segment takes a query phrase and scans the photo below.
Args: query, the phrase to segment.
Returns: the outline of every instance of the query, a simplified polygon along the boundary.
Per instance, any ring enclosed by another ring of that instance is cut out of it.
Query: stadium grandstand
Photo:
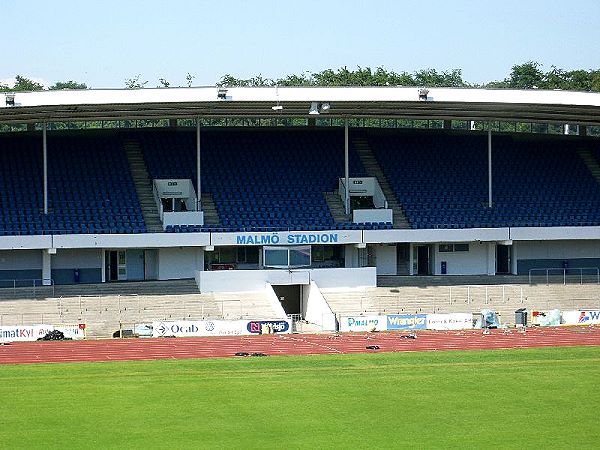
[[[55,315],[61,322],[98,321],[97,336],[109,334],[120,321],[139,322],[172,318],[296,318],[326,329],[336,328],[323,317],[344,313],[363,313],[477,310],[491,304],[508,312],[527,301],[567,303],[573,307],[598,307],[600,271],[600,94],[565,91],[386,87],[372,88],[200,88],[20,92],[0,93],[0,309],[1,325],[40,321],[38,314]],[[560,288],[548,290],[549,283],[558,282]]]

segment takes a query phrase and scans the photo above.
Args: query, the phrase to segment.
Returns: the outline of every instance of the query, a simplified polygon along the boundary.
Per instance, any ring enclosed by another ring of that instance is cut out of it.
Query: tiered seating
[[[388,135],[371,135],[369,142],[395,193],[405,209],[407,217],[413,228],[446,228],[532,226],[583,226],[600,224],[600,187],[576,152],[576,145],[565,141],[520,142],[504,137],[495,137],[493,143],[493,208],[488,208],[487,153],[487,137],[407,134]]]
[[[0,233],[12,235],[53,233],[57,234],[76,233],[138,233],[146,231],[135,189],[129,170],[128,163],[119,140],[113,138],[49,137],[48,142],[48,202],[49,214],[43,215],[43,186],[41,138],[25,138],[1,139],[0,144]]]
[[[338,178],[343,176],[344,168],[343,133],[339,130],[286,130],[275,130],[207,130],[202,132],[201,139],[202,191],[212,193],[222,224],[218,227],[174,226],[166,231],[247,231],[313,230],[332,229],[336,227],[324,197],[323,193],[337,189]],[[162,133],[146,133],[140,137],[151,178],[189,178],[196,181],[196,145],[194,133]],[[365,176],[358,154],[353,153],[349,162],[352,176]]]

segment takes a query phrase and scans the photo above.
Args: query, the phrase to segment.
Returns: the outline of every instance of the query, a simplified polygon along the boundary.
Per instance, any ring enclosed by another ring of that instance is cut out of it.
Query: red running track
[[[274,355],[345,354],[350,353],[493,349],[503,349],[560,346],[600,346],[600,327],[574,327],[569,328],[537,328],[501,330],[491,330],[490,334],[485,334],[480,330],[448,331],[419,331],[416,339],[401,338],[408,333],[395,332],[303,335],[297,334],[258,336],[140,339],[42,342],[21,342],[8,345],[0,345],[0,364],[46,363],[172,359],[233,357],[236,352],[259,353]],[[378,350],[367,350],[370,345],[380,346]]]

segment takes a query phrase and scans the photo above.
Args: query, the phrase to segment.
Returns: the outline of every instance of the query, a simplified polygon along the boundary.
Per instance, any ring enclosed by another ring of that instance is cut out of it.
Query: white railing
[[[597,267],[585,267],[583,268],[535,268],[529,270],[529,284],[534,284],[533,279],[536,272],[545,278],[546,285],[550,285],[551,276],[556,277],[561,277],[563,286],[567,284],[568,276],[573,275],[577,276],[578,273],[579,284],[584,284],[584,270],[586,272],[585,276],[594,279],[595,284],[600,284],[600,269]]]
[[[9,279],[7,280],[0,280],[0,296],[7,291],[12,291],[13,296],[21,295],[19,296],[30,295],[29,292],[35,298],[37,294],[42,292],[47,293],[49,289],[53,297],[54,296],[55,288],[53,279]]]

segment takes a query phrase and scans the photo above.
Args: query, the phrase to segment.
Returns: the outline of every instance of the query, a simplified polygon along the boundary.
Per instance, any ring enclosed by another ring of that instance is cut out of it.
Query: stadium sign
[[[385,331],[387,328],[387,321],[386,316],[348,316],[346,317],[342,317],[340,321],[340,331],[345,332],[354,332],[377,331]]]
[[[196,337],[219,336],[249,335],[260,333],[262,329],[262,325],[268,325],[273,333],[290,333],[290,324],[287,320],[259,321],[235,320],[231,321],[223,320],[205,320],[201,321],[171,321],[153,322],[152,327],[152,337]]]
[[[247,331],[252,334],[270,334],[285,333],[289,333],[290,327],[290,323],[286,320],[278,320],[274,321],[252,321],[248,322],[247,327]]]
[[[562,317],[561,324],[568,325],[600,325],[600,310],[575,310],[573,311],[562,311]]]
[[[387,330],[425,329],[427,328],[427,314],[396,314],[392,315],[387,315]]]
[[[66,338],[76,340],[85,338],[85,326],[79,325],[64,325],[66,326],[54,325],[40,324],[38,325],[1,326],[0,327],[0,342],[4,342],[35,341],[43,337],[48,333],[55,330],[62,331]]]
[[[211,233],[211,245],[238,245],[242,246],[251,245],[290,245],[323,244],[345,244],[358,243],[362,242],[362,234],[360,230],[346,230],[342,231],[310,231],[278,232],[268,233],[262,232],[254,233],[250,232],[238,233]]]
[[[473,315],[470,313],[453,313],[449,314],[426,314],[427,329],[442,330],[452,330],[469,329],[473,328]]]

